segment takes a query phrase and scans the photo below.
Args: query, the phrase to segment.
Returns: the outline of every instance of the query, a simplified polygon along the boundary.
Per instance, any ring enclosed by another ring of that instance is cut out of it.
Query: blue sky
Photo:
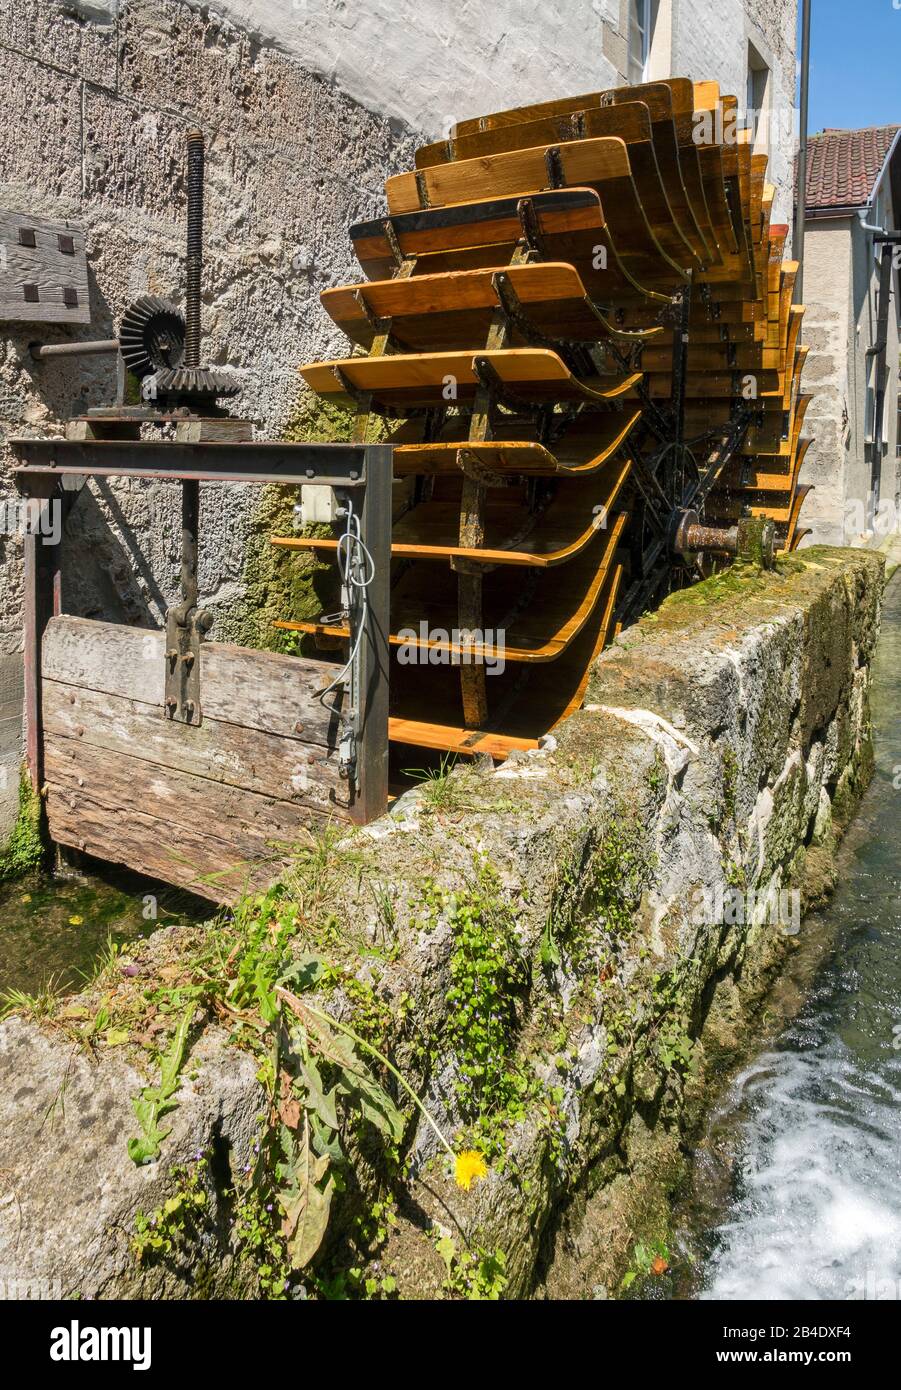
[[[814,132],[829,126],[852,128],[873,125],[901,123],[901,0],[872,0],[811,0],[811,49],[809,131]]]

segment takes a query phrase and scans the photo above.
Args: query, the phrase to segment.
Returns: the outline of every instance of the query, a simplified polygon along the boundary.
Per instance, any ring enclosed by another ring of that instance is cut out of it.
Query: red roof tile
[[[807,208],[855,207],[867,204],[888,152],[900,127],[893,125],[852,130],[830,128],[809,137],[806,188],[806,204]]]

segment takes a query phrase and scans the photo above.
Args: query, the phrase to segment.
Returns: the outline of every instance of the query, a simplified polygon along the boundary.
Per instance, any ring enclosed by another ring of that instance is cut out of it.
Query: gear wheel
[[[156,296],[143,295],[125,310],[120,324],[119,337],[121,354],[128,369],[138,377],[143,378],[159,372],[169,373],[180,368],[184,356],[185,320],[172,302]]]
[[[156,393],[160,396],[169,396],[192,397],[199,399],[234,395],[239,389],[238,385],[227,372],[211,368],[178,366],[172,369],[159,370],[155,376]]]

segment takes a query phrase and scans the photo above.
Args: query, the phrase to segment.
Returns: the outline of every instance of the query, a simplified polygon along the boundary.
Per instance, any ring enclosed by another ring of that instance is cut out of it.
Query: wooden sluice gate
[[[172,610],[166,632],[66,616],[60,547],[44,540],[55,528],[33,525],[26,541],[26,662],[28,761],[33,784],[42,789],[51,838],[57,843],[186,888],[216,901],[228,901],[271,880],[293,852],[329,823],[366,823],[386,808],[388,764],[388,660],[387,653],[391,448],[383,446],[147,443],[106,438],[94,441],[18,441],[17,486],[41,508],[69,506],[89,476],[178,479],[188,499],[185,511],[198,515],[191,495],[201,482],[318,483],[332,487],[356,517],[372,572],[350,606],[354,655],[339,684],[340,665],[201,640],[204,614],[195,607],[198,533],[183,529],[183,603]]]

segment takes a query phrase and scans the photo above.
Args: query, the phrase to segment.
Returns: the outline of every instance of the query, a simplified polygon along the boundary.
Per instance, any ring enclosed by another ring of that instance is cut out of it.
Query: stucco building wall
[[[805,420],[804,434],[812,438],[801,472],[801,482],[815,486],[804,504],[803,524],[813,528],[809,543],[852,545],[880,538],[880,528],[898,517],[901,482],[898,454],[897,408],[899,351],[897,277],[893,276],[887,328],[886,361],[888,371],[883,422],[879,500],[883,511],[874,513],[873,454],[868,384],[874,378],[865,353],[876,342],[879,271],[872,238],[856,214],[842,217],[817,218],[808,222],[805,238],[804,298],[806,310],[802,336],[810,348],[803,379],[804,389],[815,393]],[[891,207],[883,204],[880,214],[890,227],[894,223]]]
[[[853,443],[851,391],[849,381],[849,349],[853,339],[851,303],[852,245],[850,218],[811,222],[805,231],[804,295],[806,311],[803,323],[804,341],[810,348],[803,376],[804,388],[814,394],[805,418],[804,434],[812,439],[802,470],[802,481],[814,485],[804,504],[804,524],[812,527],[817,538],[828,544],[844,545],[844,479]]]
[[[672,72],[697,80],[718,80],[722,91],[735,95],[743,113],[750,109],[747,86],[749,45],[753,47],[770,72],[765,88],[757,147],[769,154],[768,180],[776,186],[772,222],[792,224],[792,166],[797,129],[795,60],[797,7],[793,0],[689,0],[665,0],[673,6]]]

